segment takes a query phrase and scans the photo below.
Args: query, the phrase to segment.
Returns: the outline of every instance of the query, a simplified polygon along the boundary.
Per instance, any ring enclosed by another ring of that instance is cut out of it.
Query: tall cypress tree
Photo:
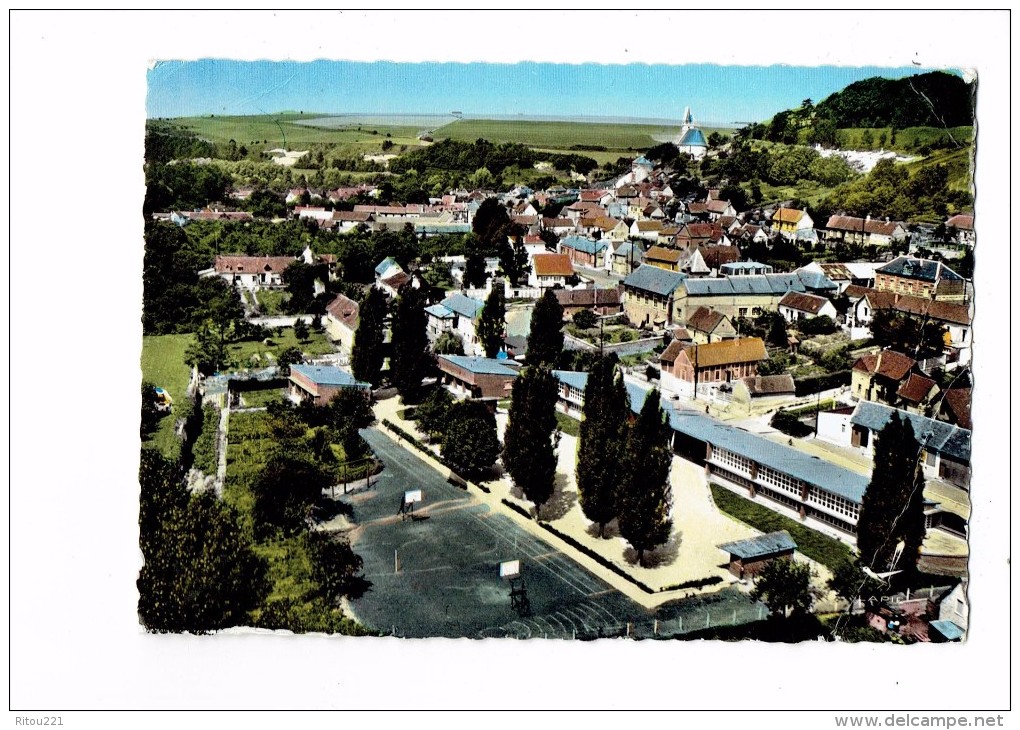
[[[484,349],[486,357],[492,358],[496,356],[502,347],[505,328],[505,315],[506,309],[502,286],[494,284],[481,312],[477,330],[478,338]]]
[[[541,507],[553,493],[557,461],[552,439],[556,426],[555,406],[558,396],[557,380],[547,368],[530,366],[525,368],[514,381],[508,423],[504,436],[503,463],[515,483],[536,506],[536,521]]]
[[[527,359],[528,363],[552,365],[556,361],[563,349],[563,309],[552,290],[548,288],[536,304],[532,312],[529,334],[527,340]]]
[[[617,357],[612,354],[600,359],[588,374],[579,438],[576,477],[580,504],[586,516],[598,525],[600,537],[604,537],[606,524],[618,515],[617,502],[617,491],[629,404],[627,393],[621,376],[616,371]]]
[[[920,464],[920,448],[909,420],[900,417],[899,411],[893,411],[891,418],[876,437],[872,478],[863,496],[858,523],[857,543],[862,564],[878,572],[888,570],[899,541],[904,543],[902,555],[894,569],[914,571],[925,532],[923,498],[924,479]]]
[[[353,375],[359,380],[378,385],[381,380],[381,373],[384,360],[383,344],[384,338],[384,322],[386,307],[385,295],[381,290],[372,286],[359,307],[359,321],[352,348],[351,364]]]
[[[427,317],[425,310],[426,302],[426,293],[424,288],[415,288],[412,281],[400,287],[392,328],[392,337],[391,380],[405,401],[414,401],[420,394],[423,379],[428,374],[431,364],[426,327]]]
[[[671,495],[669,476],[672,457],[669,446],[670,430],[660,403],[658,390],[653,389],[647,396],[637,421],[629,429],[622,466],[619,491],[619,524],[621,534],[638,553],[638,563],[643,565],[644,552],[668,541],[672,528],[672,521],[670,517]]]

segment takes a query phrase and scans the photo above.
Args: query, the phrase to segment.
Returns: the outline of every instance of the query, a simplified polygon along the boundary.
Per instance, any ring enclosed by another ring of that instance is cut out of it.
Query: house
[[[910,423],[921,450],[921,464],[925,477],[929,479],[938,478],[965,489],[969,489],[972,434],[970,430],[874,402],[860,401],[850,419],[851,431],[848,445],[869,456],[874,457],[874,441],[895,413]]]
[[[711,221],[719,221],[723,217],[728,217],[734,219],[728,223],[730,224],[736,219],[737,211],[729,201],[718,199],[711,199],[706,202],[706,210]]]
[[[938,618],[929,622],[929,639],[934,643],[965,641],[969,620],[969,603],[967,599],[967,582],[965,578],[939,598],[933,612]]]
[[[569,256],[565,254],[557,254],[547,253],[535,255],[532,260],[532,270],[529,276],[529,284],[534,287],[545,288],[557,286],[564,287],[577,276]]]
[[[828,263],[813,261],[797,270],[806,271],[824,275],[837,285],[839,294],[845,293],[849,286],[872,287],[875,280],[875,270],[883,264],[863,262]]]
[[[576,236],[569,236],[559,241],[559,252],[567,255],[573,264],[595,268],[609,268],[611,252],[609,244],[605,241],[597,241]]]
[[[623,281],[624,293],[624,310],[631,323],[640,327],[652,326],[659,327],[674,324],[675,310],[674,302],[676,294],[687,278],[684,274],[665,270],[658,267],[643,264],[628,275]]]
[[[354,337],[359,323],[359,303],[342,294],[338,294],[326,307],[326,333],[329,338],[340,345],[340,351],[349,358],[353,350]]]
[[[339,233],[347,233],[362,225],[370,227],[374,220],[372,213],[366,212],[345,211],[333,210],[331,221]]]
[[[622,291],[620,287],[608,288],[559,289],[554,292],[558,302],[563,307],[565,320],[572,320],[574,315],[581,310],[590,310],[601,316],[620,313],[623,309],[622,298]]]
[[[708,307],[699,307],[691,314],[686,323],[686,328],[691,335],[693,342],[697,344],[707,344],[724,340],[737,338],[737,332],[730,319],[723,314]]]
[[[287,268],[297,260],[293,257],[285,256],[264,256],[220,255],[215,257],[214,270],[216,274],[232,285],[242,286],[251,289],[266,287],[278,287],[284,285],[283,274]]]
[[[384,280],[404,271],[402,267],[391,257],[387,257],[376,266],[374,271],[376,282]]]
[[[792,560],[797,545],[787,531],[781,530],[746,539],[720,544],[718,548],[729,555],[729,571],[739,579],[753,578],[767,565],[775,560]]]
[[[937,415],[939,419],[966,429],[971,429],[971,406],[972,392],[970,387],[963,388],[951,388],[943,392],[940,409]]]
[[[897,403],[897,392],[917,365],[914,359],[904,354],[888,349],[860,357],[852,366],[851,387],[851,394],[854,399],[865,401],[872,401],[893,404]]]
[[[945,223],[947,230],[956,232],[955,240],[960,246],[969,247],[973,247],[976,240],[974,225],[974,218],[973,214],[960,214],[950,217]]]
[[[925,415],[929,412],[930,405],[939,393],[939,388],[936,382],[926,376],[913,371],[900,386],[896,393],[898,406],[910,412]]]
[[[692,250],[697,247],[716,245],[728,245],[729,241],[722,229],[713,223],[703,223],[689,222],[682,225],[680,230],[674,238],[673,243],[676,248]]]
[[[563,217],[564,218],[542,218],[541,226],[543,230],[547,230],[552,232],[558,236],[570,235],[576,233],[577,224],[575,220]]]
[[[966,280],[942,262],[905,256],[901,256],[891,262],[877,269],[875,287],[879,290],[948,302],[965,303],[967,299]]]
[[[652,242],[657,241],[660,233],[663,229],[663,224],[661,220],[636,220],[629,229],[629,234],[631,237],[638,238]]]
[[[754,261],[735,261],[722,264],[719,268],[719,272],[720,276],[740,276],[761,275],[774,273],[774,268],[772,265],[759,263]]]
[[[644,250],[643,244],[636,241],[628,241],[619,244],[613,251],[612,256],[612,272],[625,276],[629,274],[643,262]]]
[[[427,319],[426,330],[430,343],[434,344],[444,333],[451,332],[459,336],[464,346],[465,354],[480,355],[485,351],[478,339],[476,329],[476,321],[484,307],[484,303],[455,291],[441,302],[426,308]]]
[[[709,245],[698,247],[698,251],[704,264],[713,275],[721,271],[723,265],[729,263],[738,261],[740,256],[740,252],[736,246],[724,245]]]
[[[371,398],[371,384],[356,380],[351,374],[336,367],[330,366],[304,365],[296,364],[291,366],[290,371],[288,396],[295,402],[309,401],[318,406],[325,405],[341,390],[352,389],[363,393],[366,398]]]
[[[820,316],[829,316],[834,322],[837,317],[837,311],[829,299],[811,294],[790,291],[779,301],[778,310],[787,322],[795,322]]]
[[[466,398],[504,398],[509,397],[513,381],[519,373],[512,360],[468,356],[439,354],[436,359],[440,372],[440,381],[456,395]]]
[[[839,215],[833,215],[828,218],[823,234],[823,239],[826,245],[830,247],[837,244],[858,245],[866,245],[880,247],[888,247],[894,243],[899,243],[907,238],[907,232],[901,223],[885,220]]]
[[[643,262],[648,265],[655,266],[670,271],[678,271],[680,267],[680,261],[683,254],[679,250],[657,246],[652,246],[644,253]]]
[[[805,232],[813,230],[814,223],[807,211],[791,208],[784,208],[780,207],[772,216],[772,231],[790,239],[796,239]]]
[[[673,341],[660,356],[661,378],[662,389],[684,395],[694,395],[699,386],[710,386],[756,375],[758,363],[767,358],[764,342],[759,338],[740,338],[705,344],[686,345],[678,341]]]

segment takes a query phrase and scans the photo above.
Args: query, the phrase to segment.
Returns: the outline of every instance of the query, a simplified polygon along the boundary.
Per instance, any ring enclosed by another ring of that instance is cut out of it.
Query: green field
[[[441,128],[435,132],[435,137],[470,142],[483,138],[491,142],[512,142],[555,151],[568,151],[572,145],[601,145],[610,150],[623,151],[645,149],[660,144],[653,137],[671,138],[679,134],[679,127],[632,124],[604,124],[600,123],[462,119]],[[588,154],[582,150],[578,150],[578,154]]]
[[[282,290],[267,290],[258,291],[257,297],[262,315],[267,316],[277,315],[281,313],[283,304],[290,298],[290,294]]]
[[[258,149],[282,147],[289,149],[303,149],[314,144],[365,144],[371,146],[379,146],[389,133],[394,144],[417,144],[416,136],[419,130],[412,127],[375,125],[350,128],[334,129],[295,124],[295,121],[323,116],[322,114],[302,114],[261,115],[251,116],[216,116],[175,118],[173,122],[191,130],[200,137],[216,143],[226,143],[233,138],[239,145],[259,145]]]
[[[249,341],[230,343],[227,348],[236,369],[240,369],[265,367],[274,363],[282,351],[290,347],[298,347],[304,354],[313,356],[331,353],[335,351],[332,345],[325,335],[311,328],[309,340],[305,342],[299,341],[295,335],[292,327],[284,327],[279,335],[273,334],[270,339],[272,344],[268,345],[261,341]],[[266,359],[267,352],[273,356],[272,361]],[[260,358],[252,359],[257,354]]]
[[[192,408],[186,393],[190,377],[190,368],[184,363],[185,351],[193,339],[193,335],[174,335],[144,336],[141,359],[142,379],[168,391],[173,401],[172,414],[162,419],[157,430],[147,443],[157,448],[165,455],[175,459],[180,453],[180,445],[174,433],[174,423],[179,418],[186,417]]]
[[[556,410],[557,429],[570,436],[579,437],[580,421]]]
[[[965,126],[945,129],[930,127],[913,127],[896,130],[896,141],[892,143],[892,128],[849,128],[837,130],[837,139],[839,146],[845,149],[877,149],[882,148],[910,154],[917,154],[917,150],[926,145],[946,144],[950,136],[962,145],[969,145],[973,140],[973,127]],[[873,137],[870,145],[865,142],[864,137],[867,132]],[[885,135],[885,144],[880,143],[881,135]]]

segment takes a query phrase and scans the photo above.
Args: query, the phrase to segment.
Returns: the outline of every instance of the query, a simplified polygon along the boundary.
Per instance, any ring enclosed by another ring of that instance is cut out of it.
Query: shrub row
[[[851,384],[851,370],[844,370],[824,375],[814,376],[795,380],[795,395],[802,396],[817,393],[823,391],[837,388]]]
[[[573,547],[594,560],[601,565],[627,580],[645,592],[651,594],[656,592],[641,581],[634,578],[619,567],[582,544],[570,536],[561,532],[552,526],[546,523],[539,523],[542,527]]]
[[[719,576],[713,576],[704,578],[686,581],[681,583],[666,586],[659,589],[659,592],[665,592],[695,588],[695,589],[704,587],[710,585],[714,585],[723,582],[723,578]]]
[[[505,498],[502,498],[501,501],[507,507],[521,515],[530,520],[534,517],[525,509],[519,505],[510,501]]]

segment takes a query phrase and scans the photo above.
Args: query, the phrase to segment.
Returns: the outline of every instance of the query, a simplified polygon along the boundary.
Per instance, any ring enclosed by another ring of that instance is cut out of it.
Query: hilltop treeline
[[[973,124],[974,110],[974,84],[968,84],[959,76],[943,72],[932,72],[899,79],[871,78],[856,82],[820,102],[815,108],[816,118],[831,120],[837,128],[890,126],[900,128],[920,126],[937,127],[969,126]]]

